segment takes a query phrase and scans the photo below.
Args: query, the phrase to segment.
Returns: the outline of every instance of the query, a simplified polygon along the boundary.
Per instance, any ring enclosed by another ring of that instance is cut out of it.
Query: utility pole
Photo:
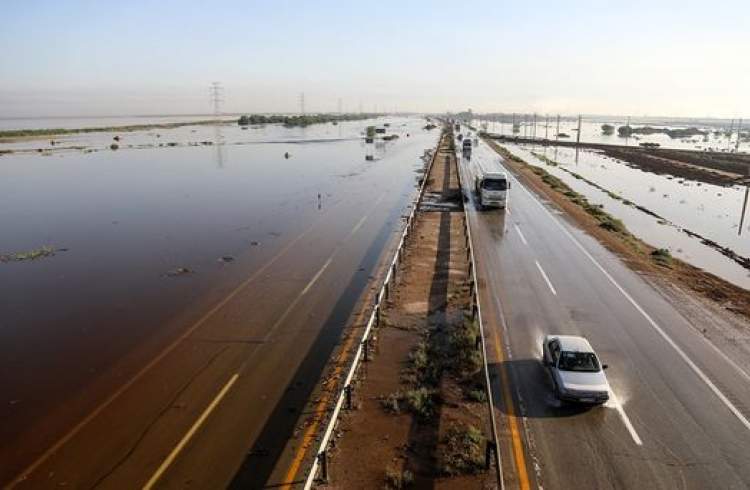
[[[737,134],[737,139],[735,147],[735,153],[738,153],[739,149],[740,142],[741,136],[741,129],[743,120],[740,118],[738,123]]]
[[[580,142],[581,125],[582,119],[581,115],[579,113],[578,120],[577,137],[576,146],[578,146]]]
[[[545,119],[545,140],[548,140],[548,136],[549,120],[549,114],[546,114]]]
[[[556,123],[556,131],[555,136],[556,144],[559,140],[560,126],[560,116],[558,113]]]
[[[625,134],[626,134],[626,146],[628,146],[629,137],[630,133],[630,116],[628,116],[627,119],[626,126],[627,130]]]
[[[304,92],[301,92],[299,96],[300,113],[301,115],[305,115],[305,96]]]
[[[536,139],[536,132],[537,120],[537,116],[535,112],[533,115],[533,129],[532,138],[535,139]]]
[[[219,116],[221,113],[221,104],[224,100],[223,98],[224,90],[220,82],[212,82],[209,88],[210,99],[213,107],[214,116]]]

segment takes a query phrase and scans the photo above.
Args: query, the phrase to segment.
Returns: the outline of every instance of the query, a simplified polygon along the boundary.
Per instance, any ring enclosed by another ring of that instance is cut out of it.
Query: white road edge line
[[[557,295],[557,293],[551,282],[539,262],[535,260],[536,267],[537,267],[542,276],[546,282],[553,295]]]
[[[618,398],[615,394],[610,387],[610,392],[611,396],[610,401],[614,405],[620,416],[626,428],[630,434],[632,439],[638,446],[642,446],[643,444],[641,439],[630,420]]]
[[[748,430],[750,430],[750,422],[726,396],[653,319],[624,289],[563,225],[552,214],[545,206],[541,203],[516,179],[516,184],[528,194],[531,198],[551,219],[586,257],[590,260],[637,310],[663,339],[672,347],[683,360],[717,397],[744,426]]]
[[[525,246],[528,246],[528,243],[525,237],[520,229],[517,224],[514,223],[515,230],[516,230],[522,241]]]
[[[144,486],[142,490],[150,490],[155,484],[176,458],[181,451],[201,426],[231,388],[238,378],[240,374],[234,374],[208,406],[203,412],[190,429],[175,447]]]

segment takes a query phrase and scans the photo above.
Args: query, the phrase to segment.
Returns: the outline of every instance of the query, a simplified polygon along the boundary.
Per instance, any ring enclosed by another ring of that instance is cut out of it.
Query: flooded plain
[[[388,221],[365,224],[394,234],[413,197],[424,150],[434,148],[439,132],[423,130],[424,119],[394,117],[292,128],[272,124],[243,129],[236,125],[190,126],[154,131],[69,135],[59,140],[85,149],[35,153],[16,153],[0,156],[0,255],[7,257],[45,247],[54,252],[34,260],[0,260],[0,400],[0,432],[9,450],[31,429],[45,431],[40,421],[52,410],[70,424],[86,411],[85,392],[105,378],[109,386],[129,378],[136,366],[146,363],[162,346],[280,251],[304,230],[312,227],[325,243],[376,206],[387,207]],[[389,124],[388,132],[400,138],[367,145],[361,136],[366,126]],[[28,146],[46,144],[45,140],[20,142]],[[110,150],[114,136],[119,136],[118,150]],[[379,256],[384,244],[366,251]],[[304,264],[304,257],[295,257],[296,265]]]
[[[562,180],[575,191],[587,197],[591,203],[602,205],[606,211],[622,221],[633,234],[655,247],[668,249],[674,256],[717,275],[743,288],[750,289],[750,272],[737,262],[703,243],[703,239],[691,236],[689,231],[735,252],[741,259],[750,257],[750,223],[744,222],[742,236],[738,232],[745,187],[723,187],[666,175],[658,175],[629,166],[625,163],[593,151],[580,151],[576,160],[576,149],[506,144],[507,149],[530,164],[541,167]],[[633,206],[637,205],[660,216],[655,217]],[[557,162],[559,166],[548,165],[544,158]],[[597,185],[591,186],[585,179]],[[617,199],[609,192],[621,198]]]
[[[617,128],[627,125],[628,120],[625,116],[621,118],[605,119],[594,121],[582,121],[580,142],[587,143],[632,146],[636,147],[643,143],[656,143],[665,148],[727,152],[734,151],[737,143],[737,121],[732,127],[729,122],[718,125],[717,121],[703,121],[697,120],[692,124],[674,124],[667,121],[639,121],[634,119],[630,123],[631,127],[638,128],[649,126],[655,128],[682,129],[693,127],[709,133],[705,136],[699,135],[683,138],[672,138],[664,133],[646,134],[637,134],[627,138],[618,136]],[[549,126],[545,128],[545,115],[537,115],[536,128],[531,117],[522,122],[519,115],[519,133],[513,133],[511,123],[474,120],[473,125],[478,129],[486,128],[489,133],[501,135],[555,140],[557,129],[557,123],[553,116],[549,118]],[[578,124],[577,120],[564,119],[560,121],[559,132],[568,136],[558,138],[562,142],[576,142]],[[740,131],[745,135],[739,145],[739,152],[750,152],[750,139],[746,139],[750,124],[744,124]],[[603,134],[602,124],[614,125],[614,134]],[[730,136],[723,133],[729,131],[730,127],[734,130]]]

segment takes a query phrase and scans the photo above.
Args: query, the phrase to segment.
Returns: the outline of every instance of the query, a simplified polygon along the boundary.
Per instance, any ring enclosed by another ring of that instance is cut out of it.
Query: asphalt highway
[[[495,381],[494,395],[505,427],[501,451],[508,486],[522,488],[568,489],[645,488],[750,488],[750,363],[730,359],[698,332],[702,329],[645,280],[622,263],[620,259],[574,225],[558,208],[527,188],[513,176],[508,210],[478,210],[463,160],[461,165],[474,243],[483,316]],[[607,405],[591,408],[559,403],[552,394],[552,381],[540,361],[542,338],[550,333],[586,336],[608,368],[606,372],[613,393]],[[481,140],[470,158],[500,161],[500,157]]]

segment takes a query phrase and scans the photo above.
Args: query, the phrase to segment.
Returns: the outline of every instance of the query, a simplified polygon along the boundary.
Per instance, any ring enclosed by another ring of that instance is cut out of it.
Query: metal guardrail
[[[423,180],[411,211],[407,219],[399,242],[382,285],[378,293],[375,297],[374,305],[365,329],[338,397],[312,465],[305,480],[304,490],[310,489],[316,480],[319,469],[322,474],[322,480],[327,481],[327,452],[331,437],[344,402],[351,406],[352,383],[362,361],[368,361],[369,346],[373,329],[380,323],[381,309],[382,302],[387,299],[390,293],[391,285],[396,276],[397,268],[402,259],[404,246],[415,225],[418,210],[426,188],[432,168],[443,140],[450,133],[443,132],[425,170]]]
[[[469,261],[469,281],[471,289],[472,318],[477,319],[479,328],[479,335],[481,347],[486,390],[492,440],[492,446],[488,446],[487,462],[490,458],[489,450],[494,451],[494,458],[496,477],[500,489],[504,490],[504,481],[495,414],[487,357],[487,351],[479,297],[479,293],[476,278],[476,264],[468,214],[464,199],[463,211],[465,235],[466,239],[467,257]],[[461,169],[458,157],[456,155],[456,167],[462,199],[464,198],[464,188]],[[470,186],[467,192],[471,192]]]

